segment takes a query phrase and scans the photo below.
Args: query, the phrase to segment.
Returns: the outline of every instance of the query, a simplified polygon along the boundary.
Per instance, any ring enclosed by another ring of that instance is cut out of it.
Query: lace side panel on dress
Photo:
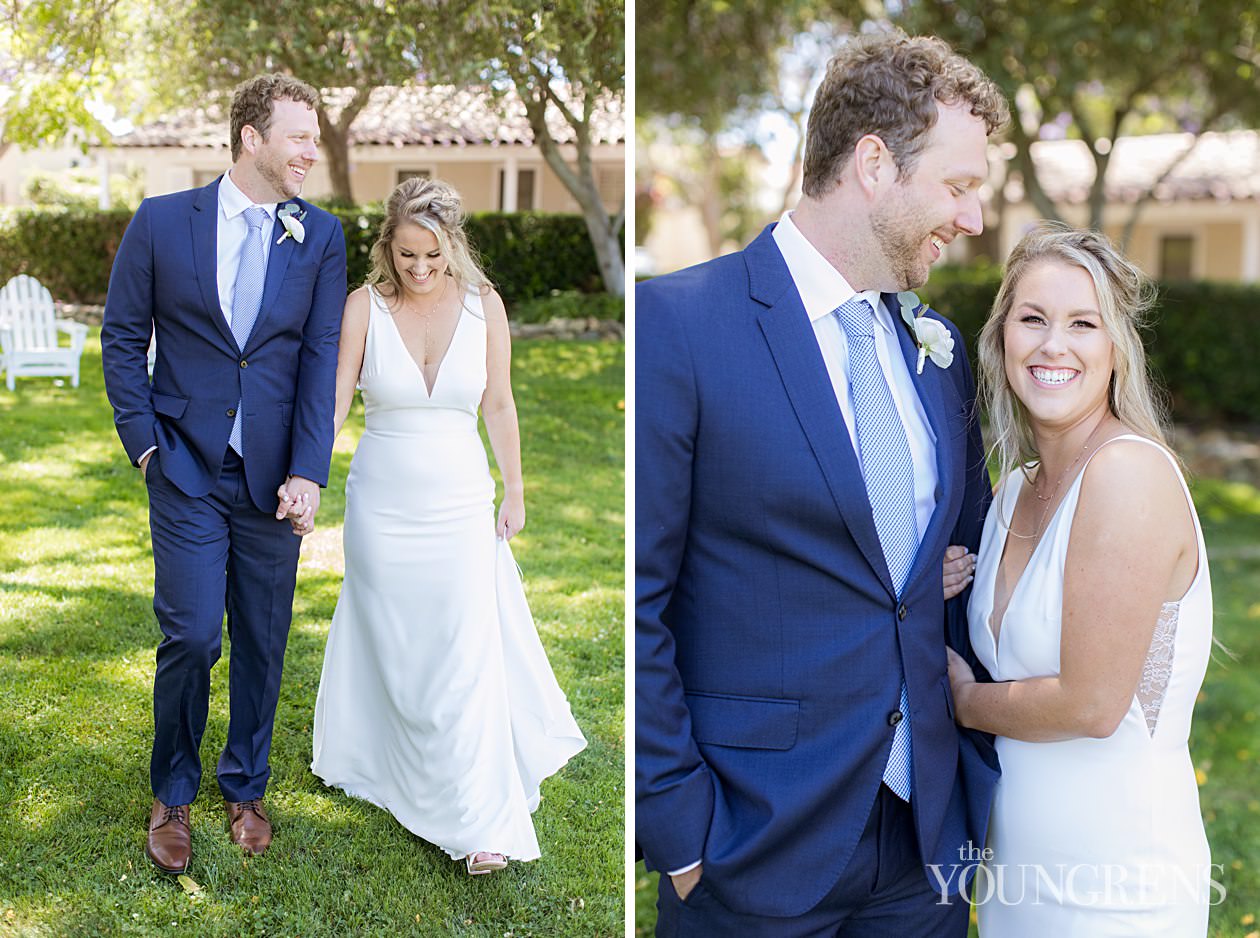
[[[1172,671],[1176,631],[1180,608],[1178,603],[1164,603],[1155,628],[1150,648],[1144,664],[1137,695],[1142,708],[1149,733],[1153,738],[1159,713],[1166,694]]]

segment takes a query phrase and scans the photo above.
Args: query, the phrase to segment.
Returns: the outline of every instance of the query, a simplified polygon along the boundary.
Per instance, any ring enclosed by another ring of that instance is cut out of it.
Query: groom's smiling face
[[[287,99],[273,101],[272,117],[266,138],[258,143],[253,154],[254,166],[259,177],[272,191],[275,201],[283,201],[300,195],[307,174],[318,158],[319,125],[314,109],[303,103]]]
[[[940,258],[944,246],[960,235],[979,235],[983,227],[978,191],[988,173],[986,124],[966,106],[938,104],[938,120],[928,133],[928,140],[909,173],[902,175],[876,204],[870,218],[872,234],[886,266],[887,284],[880,287],[888,292],[915,289],[927,282],[931,265]]]

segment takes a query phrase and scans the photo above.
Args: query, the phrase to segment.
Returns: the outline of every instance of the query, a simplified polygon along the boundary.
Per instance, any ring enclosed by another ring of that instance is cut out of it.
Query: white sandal
[[[505,869],[509,863],[503,854],[481,851],[470,854],[465,857],[467,871],[469,875],[484,875],[499,870]]]

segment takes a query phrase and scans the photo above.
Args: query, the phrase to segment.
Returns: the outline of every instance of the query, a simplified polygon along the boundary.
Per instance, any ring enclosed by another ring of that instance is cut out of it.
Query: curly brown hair
[[[938,116],[937,103],[970,105],[971,114],[982,119],[990,136],[1009,121],[1008,103],[996,84],[971,63],[953,52],[943,40],[935,37],[909,37],[899,32],[885,32],[852,38],[830,61],[809,114],[803,173],[803,192],[811,198],[821,197],[834,187],[858,140],[869,133],[879,136],[892,154],[900,178],[912,172]]]
[[[246,125],[254,127],[266,142],[273,113],[273,102],[279,100],[292,100],[316,108],[319,102],[319,94],[312,86],[291,76],[277,73],[257,76],[242,83],[234,89],[230,113],[230,138],[232,161],[236,162],[240,155],[243,129]]]

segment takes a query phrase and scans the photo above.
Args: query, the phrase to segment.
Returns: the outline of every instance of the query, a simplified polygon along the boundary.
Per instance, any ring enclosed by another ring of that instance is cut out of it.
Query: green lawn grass
[[[121,450],[103,390],[96,332],[84,356],[82,388],[46,379],[20,379],[16,393],[0,392],[0,868],[0,935],[347,936],[351,935],[612,936],[623,932],[623,681],[624,433],[622,344],[538,340],[516,343],[513,371],[523,442],[529,524],[513,543],[540,634],[590,746],[543,786],[543,803],[534,818],[544,857],[491,876],[470,878],[438,849],[409,834],[385,812],[324,787],[309,771],[312,718],[326,635],[340,584],[340,532],[346,474],[363,422],[359,406],[338,441],[316,531],[305,544],[274,740],[267,803],[277,830],[275,844],[263,859],[246,859],[227,839],[213,768],[227,724],[227,663],[215,667],[209,722],[201,753],[207,774],[193,810],[193,893],[153,869],[142,851],[151,796],[148,781],[154,651],[160,636],[151,607],[152,573],[145,488]]]
[[[1196,708],[1190,745],[1200,784],[1200,801],[1214,864],[1219,864],[1213,877],[1224,887],[1224,898],[1210,910],[1210,938],[1260,938],[1260,490],[1247,485],[1200,478],[1192,484],[1208,548],[1214,597],[1214,633],[1225,649],[1215,649]],[[637,936],[650,936],[655,922],[656,876],[639,863],[636,869],[635,923]]]

